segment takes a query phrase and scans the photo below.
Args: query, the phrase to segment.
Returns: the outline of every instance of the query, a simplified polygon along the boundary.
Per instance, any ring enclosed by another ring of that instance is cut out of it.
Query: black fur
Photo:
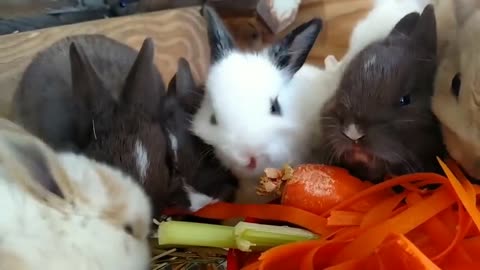
[[[175,135],[178,147],[176,163],[174,166],[181,177],[184,182],[192,187],[197,191],[217,199],[224,201],[232,201],[237,185],[236,179],[230,171],[223,167],[216,157],[212,146],[208,145],[190,131],[192,116],[198,108],[203,97],[203,90],[195,82],[188,63],[185,59],[181,58],[178,63],[178,69],[177,73],[169,83],[167,95],[164,106],[162,106],[165,126],[167,131]],[[170,153],[171,160],[175,160],[172,153]]]
[[[356,55],[345,71],[341,80],[336,94],[325,107],[322,113],[321,124],[324,131],[322,140],[321,161],[327,163],[345,167],[358,177],[375,182],[382,181],[385,177],[421,171],[440,172],[435,156],[443,156],[444,150],[438,122],[431,111],[431,97],[433,93],[433,80],[437,65],[436,54],[436,26],[432,5],[426,7],[421,16],[414,14],[407,15],[397,24],[388,37],[383,40],[370,45]],[[355,142],[345,135],[344,129],[351,124],[355,124],[364,136]],[[355,153],[361,153],[368,161],[356,158]]]

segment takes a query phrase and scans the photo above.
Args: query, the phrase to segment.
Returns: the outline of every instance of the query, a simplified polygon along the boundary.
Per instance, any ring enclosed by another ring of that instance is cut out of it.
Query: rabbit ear
[[[144,41],[136,59],[126,79],[122,95],[122,100],[127,106],[132,107],[142,108],[151,114],[155,114],[158,107],[159,95],[163,94],[165,91],[163,83],[154,63],[154,44],[152,38],[146,38]]]
[[[14,180],[23,182],[33,192],[38,194],[39,190],[47,190],[50,194],[54,194],[61,198],[65,198],[64,194],[56,180],[58,176],[59,168],[52,170],[51,164],[56,161],[56,157],[53,151],[43,143],[38,140],[26,135],[2,131],[0,134],[0,159],[2,164]]]
[[[203,97],[203,93],[197,85],[194,78],[189,64],[187,60],[181,57],[178,62],[178,70],[176,78],[177,96],[181,104],[186,111],[192,114],[199,106]]]
[[[410,35],[415,42],[415,46],[420,46],[427,49],[428,51],[436,54],[437,48],[437,35],[436,20],[433,6],[429,3],[424,9],[412,34]]]
[[[477,10],[480,8],[480,3],[476,0],[456,0],[452,2],[454,3],[455,15],[457,21],[460,26],[464,24],[467,19]]]
[[[95,114],[101,111],[115,103],[111,93],[105,88],[101,79],[99,78],[95,69],[91,63],[81,50],[72,41],[69,51],[71,67],[72,85],[73,93],[77,100],[86,107],[86,109]]]
[[[412,33],[420,18],[420,14],[417,13],[417,12],[413,12],[406,15],[398,22],[397,22],[390,33],[390,35],[397,35],[399,34],[404,35],[408,35],[408,36]]]
[[[178,69],[176,74],[174,75],[169,84],[169,88],[168,92],[169,96],[173,96],[187,112],[192,113],[199,105],[203,96],[202,92],[197,86],[194,78],[189,64],[187,60],[182,57],[178,60]]]
[[[214,63],[222,58],[229,52],[233,50],[236,46],[234,40],[232,36],[218,15],[213,8],[205,4],[202,8],[201,12],[206,21],[211,57],[211,62]]]
[[[268,53],[275,63],[280,69],[287,69],[292,76],[303,66],[322,28],[322,20],[318,19],[314,19],[302,24],[294,29],[282,39],[274,43],[269,49]]]

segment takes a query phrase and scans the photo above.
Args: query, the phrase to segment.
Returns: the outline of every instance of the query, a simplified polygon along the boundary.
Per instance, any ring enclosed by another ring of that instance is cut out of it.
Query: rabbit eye
[[[210,118],[210,123],[213,125],[217,125],[217,120],[215,114],[212,114]]]
[[[133,235],[133,229],[131,225],[125,225],[124,227],[124,231],[128,234]]]
[[[410,95],[404,95],[406,96],[402,96],[400,99],[400,104],[401,106],[405,106],[409,104],[410,104]]]
[[[451,90],[454,96],[458,97],[459,95],[461,84],[461,75],[460,73],[456,73],[451,82]]]
[[[271,103],[271,108],[270,110],[272,115],[281,115],[281,109],[280,105],[278,101],[278,97],[274,99],[273,99]]]

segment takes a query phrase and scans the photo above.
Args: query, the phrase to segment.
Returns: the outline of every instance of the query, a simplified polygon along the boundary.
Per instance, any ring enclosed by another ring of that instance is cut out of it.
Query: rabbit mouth
[[[372,162],[374,158],[374,155],[362,147],[355,145],[352,148],[344,153],[344,160],[349,163],[356,163],[367,164]]]
[[[349,151],[344,152],[342,160],[343,165],[354,175],[360,179],[375,182],[381,181],[384,173],[384,169],[385,162],[381,159],[370,152],[366,149],[358,146],[354,146]]]

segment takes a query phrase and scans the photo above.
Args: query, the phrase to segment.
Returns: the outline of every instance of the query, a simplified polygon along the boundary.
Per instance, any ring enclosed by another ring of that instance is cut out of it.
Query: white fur
[[[310,140],[319,115],[319,111],[327,99],[332,96],[335,89],[333,71],[324,71],[311,65],[304,65],[291,80],[285,72],[278,69],[264,52],[256,53],[232,52],[224,58],[211,66],[206,82],[206,95],[199,109],[193,119],[193,132],[210,144],[214,146],[216,153],[225,166],[231,169],[242,181],[248,181],[240,186],[239,194],[248,194],[244,196],[237,196],[237,201],[246,196],[244,202],[255,202],[267,200],[254,195],[254,190],[264,169],[268,167],[280,167],[287,163],[294,165],[304,161],[309,150]],[[283,116],[270,115],[271,100],[278,96]],[[257,158],[258,167],[254,170],[246,169],[251,155]],[[210,125],[210,117],[214,111],[218,125]]]
[[[480,179],[480,74],[480,48],[479,44],[480,30],[480,3],[475,0],[463,0],[450,3],[454,8],[451,14],[443,11],[442,16],[439,20],[445,19],[449,20],[443,24],[452,36],[449,37],[450,41],[445,49],[445,57],[441,60],[436,74],[435,89],[432,101],[432,110],[442,124],[442,131],[444,142],[449,153],[465,170],[468,174],[475,178]],[[461,73],[461,85],[458,98],[452,94],[451,85],[452,80],[456,73]],[[455,9],[464,10],[467,14],[455,13]]]
[[[344,131],[344,134],[352,140],[354,140],[354,141],[359,139],[365,135],[361,132],[359,130],[356,124],[349,124]]]
[[[406,15],[412,12],[417,12],[421,14],[423,10],[432,0],[375,0],[373,8],[367,15],[367,16],[357,23],[353,30],[350,38],[348,51],[343,59],[350,59],[368,45],[383,38],[387,37],[396,24]]]
[[[137,168],[139,172],[140,180],[141,183],[144,184],[147,173],[147,170],[149,166],[149,162],[147,149],[145,147],[142,142],[138,139],[137,139],[135,143],[135,151],[134,155]]]
[[[168,131],[168,135],[172,149],[174,156],[174,160],[176,164],[178,161],[178,141],[176,137],[172,132]]]
[[[190,203],[190,209],[193,213],[194,212],[199,210],[207,205],[218,202],[218,199],[215,199],[199,192],[189,185],[185,184],[184,186],[184,190],[185,190],[188,196]]]
[[[52,161],[58,169],[64,171],[65,177],[62,181],[67,182],[74,192],[62,191],[73,200],[71,204],[66,202],[60,203],[57,209],[48,203],[33,196],[20,181],[22,179],[28,182],[28,178],[19,178],[22,174],[7,168],[4,160],[0,164],[0,203],[2,210],[0,217],[0,269],[31,270],[38,269],[61,270],[69,269],[74,270],[96,269],[101,270],[118,270],[147,269],[150,255],[146,239],[151,218],[148,199],[140,188],[131,178],[117,170],[81,156],[69,153],[54,155]],[[138,239],[125,233],[122,224],[143,224],[132,228],[140,235]],[[117,219],[108,220],[104,215],[115,210]],[[4,149],[8,146],[0,139],[0,148]],[[118,195],[112,197],[111,190],[113,186]],[[111,183],[108,187],[104,183]]]

